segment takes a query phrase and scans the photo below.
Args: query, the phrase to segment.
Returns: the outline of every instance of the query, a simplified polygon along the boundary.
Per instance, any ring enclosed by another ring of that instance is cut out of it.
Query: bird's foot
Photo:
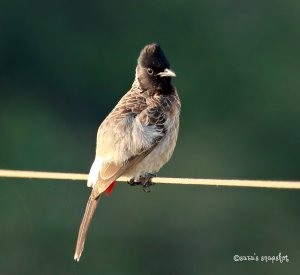
[[[134,186],[139,185],[142,183],[134,181],[134,178],[132,178],[128,181],[127,182],[130,186]]]
[[[155,184],[155,183],[152,182],[152,178],[155,177],[156,177],[156,175],[151,173],[146,173],[145,175],[141,176],[140,176],[138,181],[135,181],[134,178],[131,178],[128,182],[129,185],[132,186],[142,185],[143,189],[144,192],[149,193],[151,191],[150,188],[151,186]]]
[[[151,192],[150,188],[153,184],[154,185],[156,184],[152,182],[152,178],[157,176],[155,175],[157,174],[147,173],[142,177],[140,177],[141,182],[142,180],[143,191],[147,193]]]

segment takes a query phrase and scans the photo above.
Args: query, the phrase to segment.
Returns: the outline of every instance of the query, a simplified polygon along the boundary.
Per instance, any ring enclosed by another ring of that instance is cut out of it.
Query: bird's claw
[[[127,183],[131,186],[133,186],[142,185],[143,189],[143,191],[147,193],[151,192],[150,188],[153,184],[154,185],[156,184],[152,182],[152,178],[156,176],[157,175],[150,173],[148,173],[138,179],[140,180],[139,181],[135,181],[134,178],[131,178]]]
[[[132,178],[128,181],[127,182],[130,186],[134,186],[142,184],[139,182],[135,182],[133,178]]]
[[[148,181],[142,184],[143,188],[143,191],[147,193],[151,192],[150,187],[155,184],[150,181],[152,180]]]

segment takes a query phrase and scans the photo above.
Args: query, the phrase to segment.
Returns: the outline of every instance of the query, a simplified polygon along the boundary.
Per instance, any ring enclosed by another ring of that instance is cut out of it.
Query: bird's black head
[[[170,70],[170,64],[161,48],[158,44],[153,43],[145,46],[143,50],[142,50],[138,59],[137,74],[139,82],[143,90],[156,90],[161,93],[167,94],[172,92],[173,88],[171,82],[171,77],[175,77],[175,73]]]

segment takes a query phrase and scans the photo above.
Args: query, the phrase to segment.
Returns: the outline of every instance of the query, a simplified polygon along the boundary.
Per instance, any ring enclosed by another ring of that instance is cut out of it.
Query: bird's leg
[[[129,182],[128,180],[128,184],[132,186],[141,185],[143,186],[143,191],[147,193],[151,191],[149,188],[153,185],[156,184],[152,182],[152,178],[157,176],[155,175],[157,174],[147,173],[146,173],[142,176],[140,176],[138,181],[135,181],[134,178],[131,178]]]
[[[155,183],[152,182],[152,178],[157,176],[155,175],[157,174],[147,173],[142,177],[142,181],[143,191],[147,193],[151,191],[150,188],[151,186],[155,184]]]

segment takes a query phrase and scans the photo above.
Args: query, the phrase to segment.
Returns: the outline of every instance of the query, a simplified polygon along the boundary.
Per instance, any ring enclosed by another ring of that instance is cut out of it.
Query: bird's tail
[[[92,193],[89,198],[86,207],[85,211],[80,227],[75,251],[74,260],[79,261],[84,248],[84,244],[87,234],[92,218],[99,201],[100,197],[101,196],[99,196],[95,198]]]

